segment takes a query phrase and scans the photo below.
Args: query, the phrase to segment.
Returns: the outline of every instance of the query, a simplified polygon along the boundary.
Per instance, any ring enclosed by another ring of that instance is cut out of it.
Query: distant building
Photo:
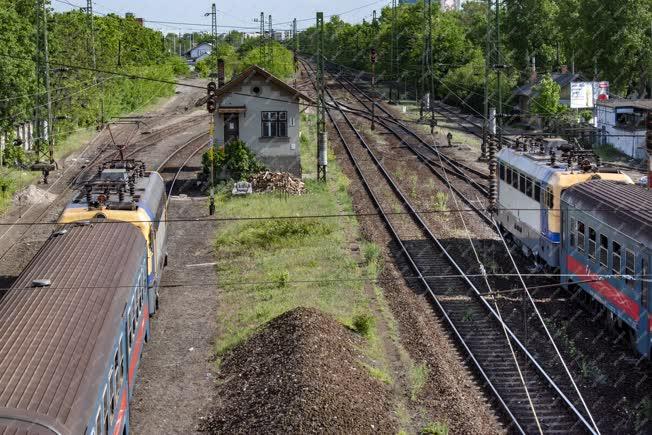
[[[218,147],[233,139],[241,139],[263,164],[269,169],[275,171],[286,171],[301,177],[300,144],[299,140],[300,120],[300,99],[314,103],[309,97],[258,66],[253,65],[217,90],[218,108],[215,114],[215,142]]]
[[[440,5],[442,10],[447,11],[452,10],[457,11],[461,10],[461,0],[441,0]]]
[[[645,142],[646,138],[646,127],[645,123],[647,111],[652,111],[652,99],[629,100],[625,99],[611,99],[596,102],[596,109],[597,127],[605,134],[603,142],[611,144],[628,156],[639,159],[647,159],[647,154]]]
[[[514,90],[512,94],[517,99],[517,103],[514,108],[517,112],[526,113],[530,112],[530,102],[532,98],[538,95],[536,87],[541,81],[542,77],[538,77],[529,83],[521,86]],[[567,72],[552,73],[551,76],[552,80],[556,82],[561,87],[560,98],[560,104],[567,106],[570,106],[570,87],[572,82],[577,81],[583,81],[583,78],[580,74]]]
[[[402,4],[416,4],[417,2],[417,0],[399,0],[399,5]]]
[[[207,42],[199,44],[187,51],[184,55],[189,62],[189,63],[194,64],[208,57],[212,52],[212,44]]]

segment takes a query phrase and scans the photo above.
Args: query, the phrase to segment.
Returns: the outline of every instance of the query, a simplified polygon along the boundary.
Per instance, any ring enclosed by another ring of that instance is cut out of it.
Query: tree
[[[546,116],[554,116],[563,113],[567,108],[559,103],[561,89],[560,85],[553,80],[550,75],[545,75],[538,85],[534,87],[534,91],[537,95],[531,99],[530,106],[530,112]]]

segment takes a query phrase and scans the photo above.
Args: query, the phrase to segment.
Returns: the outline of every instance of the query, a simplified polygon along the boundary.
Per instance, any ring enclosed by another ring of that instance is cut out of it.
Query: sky
[[[391,4],[391,0],[287,0],[280,2],[271,2],[267,0],[232,0],[228,1],[194,0],[99,0],[92,3],[95,11],[102,14],[132,12],[137,16],[146,20],[205,24],[205,26],[196,26],[177,24],[145,23],[150,27],[167,32],[210,31],[210,17],[205,17],[203,13],[211,11],[211,4],[215,1],[218,12],[218,33],[227,32],[230,28],[219,26],[235,26],[254,27],[250,30],[240,29],[244,31],[255,31],[259,25],[252,20],[260,16],[260,12],[264,12],[266,17],[271,14],[274,28],[278,30],[291,29],[291,20],[297,17],[299,30],[314,24],[316,11],[323,11],[326,17],[332,14],[339,14],[343,20],[350,22],[360,22],[364,18],[370,19],[374,8],[379,15],[383,6]],[[73,5],[86,7],[86,0],[52,0],[52,5],[55,10],[62,11],[73,9]],[[274,9],[269,7],[274,3]]]

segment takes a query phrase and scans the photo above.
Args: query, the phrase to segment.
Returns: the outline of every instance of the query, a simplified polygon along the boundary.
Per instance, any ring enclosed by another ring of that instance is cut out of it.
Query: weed
[[[373,243],[366,243],[363,248],[363,253],[365,260],[367,264],[371,264],[372,262],[376,262],[380,256],[381,251],[379,246]]]
[[[386,384],[391,385],[392,381],[391,376],[386,372],[382,370],[367,364],[363,364],[369,373],[373,378],[377,379]]]
[[[437,422],[431,422],[424,427],[419,431],[420,435],[448,435],[449,431],[448,427],[445,423]]]
[[[373,328],[375,324],[375,318],[370,314],[358,314],[353,317],[352,321],[352,325],[353,329],[359,334],[365,337],[369,337]]]
[[[445,212],[449,210],[448,205],[448,195],[444,192],[437,192],[432,198],[432,206],[433,210],[441,212]]]
[[[428,372],[428,367],[424,361],[423,363],[412,366],[410,372],[411,394],[411,400],[415,400],[425,384],[427,380],[429,371]]]
[[[282,271],[274,274],[273,278],[273,282],[274,282],[277,288],[286,288],[288,285],[290,276],[288,271]]]
[[[416,175],[412,175],[409,180],[410,186],[410,196],[414,199],[416,199],[418,195],[417,191],[418,183],[418,178]]]
[[[245,249],[261,248],[268,249],[279,246],[286,246],[292,242],[314,236],[322,236],[330,234],[333,230],[330,224],[313,220],[271,220],[267,221],[261,221],[251,222],[241,227],[237,234],[222,233],[218,237],[217,242],[218,246],[236,246]]]
[[[462,321],[467,322],[469,322],[473,321],[473,314],[471,310],[469,309],[467,309],[464,313],[462,319]]]

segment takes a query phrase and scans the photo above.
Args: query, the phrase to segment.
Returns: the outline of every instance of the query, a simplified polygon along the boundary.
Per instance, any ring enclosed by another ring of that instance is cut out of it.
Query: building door
[[[239,139],[239,114],[235,113],[233,114],[225,114],[224,131],[224,142],[226,143],[233,139]]]

